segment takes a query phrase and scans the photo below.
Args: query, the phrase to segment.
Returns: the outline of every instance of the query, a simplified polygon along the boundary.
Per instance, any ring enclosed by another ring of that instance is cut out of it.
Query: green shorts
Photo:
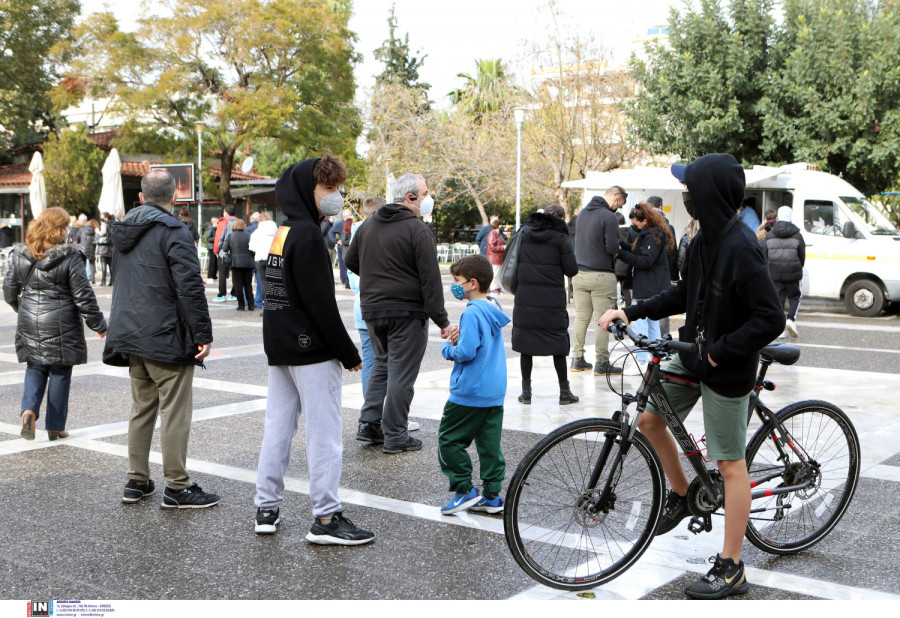
[[[699,391],[691,387],[668,383],[662,385],[678,418],[684,421],[700,397],[703,401],[704,427],[706,433],[707,455],[710,459],[727,461],[744,459],[747,439],[747,416],[750,392],[741,397],[728,397],[718,394],[702,382]],[[693,378],[698,376],[685,368],[677,357],[666,366],[668,371]],[[649,401],[646,410],[658,415],[657,409]]]

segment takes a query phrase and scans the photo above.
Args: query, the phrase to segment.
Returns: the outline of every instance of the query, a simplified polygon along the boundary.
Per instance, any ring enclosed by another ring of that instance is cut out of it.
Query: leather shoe
[[[33,411],[27,410],[21,414],[21,429],[20,433],[23,438],[27,440],[35,440],[35,425],[37,417]]]

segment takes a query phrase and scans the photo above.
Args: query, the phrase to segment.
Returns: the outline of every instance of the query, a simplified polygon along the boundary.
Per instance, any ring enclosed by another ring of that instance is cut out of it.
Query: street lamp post
[[[386,168],[385,177],[385,199],[387,203],[393,203],[393,197],[390,195],[391,191],[390,170],[390,166],[391,158],[387,156],[384,160]]]
[[[198,137],[198,225],[199,229],[204,230],[202,215],[203,192],[202,183],[202,135],[205,129],[205,125],[201,122],[196,122],[195,127]]]
[[[521,134],[525,113],[526,111],[524,107],[517,107],[512,109],[517,130],[517,169],[516,192],[516,230],[520,229],[521,221]]]

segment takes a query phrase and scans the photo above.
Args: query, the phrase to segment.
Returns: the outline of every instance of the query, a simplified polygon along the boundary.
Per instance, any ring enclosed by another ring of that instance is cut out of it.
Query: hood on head
[[[745,183],[744,170],[731,154],[706,154],[684,167],[684,179],[696,210],[705,242],[715,243],[736,212],[744,197]]]
[[[289,219],[305,219],[317,222],[321,219],[320,214],[315,202],[314,190],[316,185],[313,174],[314,167],[320,158],[312,158],[296,163],[287,168],[276,182],[275,187],[276,200]]]

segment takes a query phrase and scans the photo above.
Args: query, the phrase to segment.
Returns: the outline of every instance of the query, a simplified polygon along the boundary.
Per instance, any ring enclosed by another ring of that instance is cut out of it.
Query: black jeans
[[[222,297],[226,296],[227,280],[229,276],[230,262],[227,262],[216,256],[216,259],[218,263],[218,296]],[[231,295],[236,297],[234,282],[232,281]]]
[[[802,295],[801,290],[800,281],[791,281],[789,282],[773,282],[782,308],[784,307],[786,298],[788,302],[788,309],[787,320],[796,320],[798,310]]]
[[[100,256],[102,270],[101,271],[101,286],[105,286],[107,279],[107,272],[109,272],[109,281],[111,286],[113,282],[114,274],[112,268],[112,256]]]
[[[243,268],[231,267],[232,278],[235,294],[237,298],[238,308],[245,308],[245,299],[247,299],[247,306],[251,309],[255,309],[253,290],[252,291],[253,272],[253,268]]]

